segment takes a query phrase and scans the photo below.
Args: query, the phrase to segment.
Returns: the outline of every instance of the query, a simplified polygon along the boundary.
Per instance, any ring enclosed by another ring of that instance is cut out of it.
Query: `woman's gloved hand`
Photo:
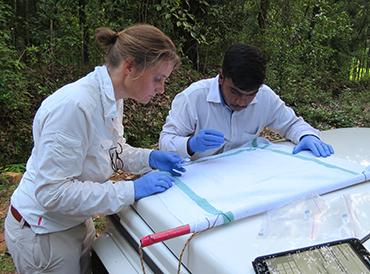
[[[170,173],[175,176],[181,176],[181,172],[185,172],[186,170],[182,166],[183,162],[180,156],[177,154],[173,152],[169,152],[157,150],[153,150],[150,154],[149,159],[149,163],[150,167],[154,169],[158,169],[162,171],[166,171]]]
[[[165,173],[161,172],[151,172],[135,180],[134,179],[134,183],[135,201],[136,201],[140,199],[154,194],[163,192],[165,191],[173,185],[173,178],[169,175]]]
[[[188,153],[191,155],[195,153],[196,152],[202,152],[219,147],[224,143],[224,135],[223,133],[216,130],[210,129],[203,129],[199,131],[199,133],[191,137],[188,141]]]
[[[300,151],[305,150],[309,150],[317,157],[327,157],[334,153],[332,146],[323,142],[317,137],[313,135],[306,135],[301,138],[300,142],[296,145],[293,151],[293,154],[299,153]]]

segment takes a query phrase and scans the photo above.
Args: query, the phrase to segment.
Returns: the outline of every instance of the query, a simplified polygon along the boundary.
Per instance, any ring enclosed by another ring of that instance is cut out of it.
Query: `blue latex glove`
[[[190,148],[189,154],[192,154],[196,152],[202,152],[219,147],[224,143],[224,135],[223,133],[216,130],[210,129],[203,129],[199,131],[199,133],[191,137],[188,141],[188,148]]]
[[[151,168],[169,172],[173,175],[176,176],[181,176],[181,172],[185,172],[186,170],[182,166],[183,162],[179,155],[173,152],[169,152],[156,150],[154,150],[150,153],[149,160],[149,164]]]
[[[165,173],[161,172],[151,172],[135,180],[134,179],[134,183],[135,201],[136,201],[142,198],[158,193],[163,192],[169,188],[173,185],[173,178],[169,175]]]
[[[306,135],[301,138],[300,142],[296,145],[293,151],[293,154],[299,153],[300,151],[305,150],[309,150],[317,157],[327,157],[334,153],[332,146],[321,141],[318,137],[311,135]]]

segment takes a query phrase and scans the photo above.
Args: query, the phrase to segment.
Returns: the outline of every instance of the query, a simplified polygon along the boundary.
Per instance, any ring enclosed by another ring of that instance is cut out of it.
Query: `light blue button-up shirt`
[[[285,104],[273,90],[265,84],[261,86],[256,96],[247,107],[239,111],[231,111],[225,104],[219,90],[219,82],[217,77],[198,81],[194,83],[182,92],[176,95],[172,103],[172,106],[162,130],[159,141],[160,149],[177,152],[183,157],[190,157],[187,151],[187,142],[190,137],[197,133],[202,129],[214,129],[223,132],[225,137],[225,144],[220,148],[199,153],[196,153],[190,158],[195,159],[206,156],[212,155],[238,147],[242,146],[253,139],[258,136],[265,127],[269,128],[295,143],[298,143],[301,137],[308,134],[319,136],[319,131],[315,129],[307,123],[301,117],[297,117],[293,110]]]

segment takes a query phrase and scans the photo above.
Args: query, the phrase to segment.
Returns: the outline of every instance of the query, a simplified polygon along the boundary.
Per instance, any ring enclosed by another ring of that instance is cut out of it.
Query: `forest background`
[[[125,102],[124,124],[126,137],[129,144],[142,147],[155,147],[173,97],[194,81],[207,77],[213,77],[218,73],[223,53],[230,44],[237,42],[247,43],[261,48],[268,58],[268,73],[266,83],[274,89],[287,104],[314,126],[322,130],[341,127],[370,127],[370,34],[369,30],[370,14],[370,1],[363,0],[164,0],[0,0],[0,229],[0,273],[14,273],[14,268],[6,251],[2,231],[3,221],[9,201],[9,196],[16,186],[32,148],[32,120],[42,100],[63,85],[76,80],[104,62],[102,53],[95,43],[95,28],[106,25],[117,31],[135,23],[144,22],[157,26],[173,39],[182,58],[182,67],[171,76],[164,95],[157,97],[148,105],[139,105],[132,101]],[[8,177],[9,172],[16,172],[16,176]]]
[[[182,57],[183,66],[171,76],[165,96],[159,96],[150,104],[143,106],[130,101],[125,104],[124,126],[128,144],[145,147],[155,144],[174,95],[182,90],[193,81],[206,77],[215,76],[219,69],[223,52],[233,42],[243,42],[260,47],[269,59],[267,83],[300,115],[319,129],[359,126],[370,126],[370,64],[369,60],[370,34],[369,30],[370,4],[367,0],[260,0],[243,1],[237,0],[146,0],[142,1],[128,0],[12,0],[6,1],[0,0],[0,122],[0,165],[3,170],[23,168],[32,147],[32,119],[41,101],[61,86],[79,78],[103,62],[103,54],[98,48],[94,39],[95,29],[100,26],[107,26],[119,30],[135,23],[144,22],[156,25],[173,39]]]

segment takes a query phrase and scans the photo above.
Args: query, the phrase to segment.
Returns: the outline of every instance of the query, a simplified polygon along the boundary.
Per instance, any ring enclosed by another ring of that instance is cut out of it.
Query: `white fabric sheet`
[[[369,172],[363,171],[364,167],[333,156],[326,158],[317,158],[309,152],[303,152],[296,155],[292,155],[292,147],[271,143],[262,138],[257,138],[247,146],[218,155],[205,158],[190,163],[186,166],[187,172],[176,181],[176,185],[167,191],[157,195],[168,208],[169,212],[183,224],[191,224],[193,231],[200,231],[212,226],[261,213],[287,204],[313,194],[321,194],[366,181],[369,177]]]

